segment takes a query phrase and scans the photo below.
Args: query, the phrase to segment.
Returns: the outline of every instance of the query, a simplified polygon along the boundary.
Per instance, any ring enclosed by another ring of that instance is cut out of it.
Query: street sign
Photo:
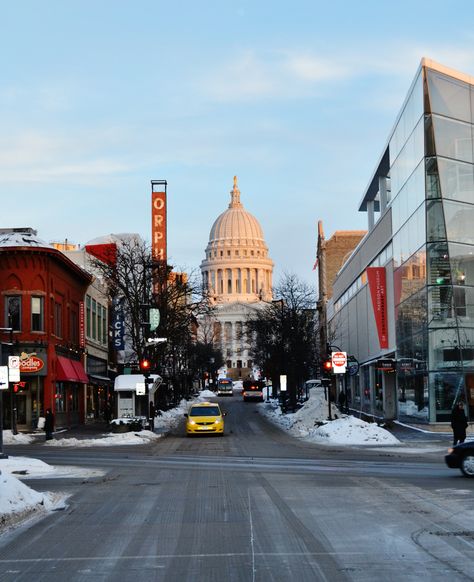
[[[9,382],[20,382],[20,361],[19,356],[8,356],[8,364]]]
[[[8,381],[8,375],[9,377],[8,370],[8,366],[0,366],[0,390],[7,390],[9,386]]]
[[[286,392],[287,390],[287,376],[285,375],[280,375],[280,391],[282,392]]]
[[[145,383],[136,383],[136,395],[144,395],[146,394]]]
[[[150,308],[149,310],[149,314],[150,330],[151,332],[156,330],[158,328],[160,321],[160,312],[158,308]]]
[[[331,357],[333,368],[333,373],[338,374],[343,374],[346,372],[347,358],[347,352],[332,352]]]

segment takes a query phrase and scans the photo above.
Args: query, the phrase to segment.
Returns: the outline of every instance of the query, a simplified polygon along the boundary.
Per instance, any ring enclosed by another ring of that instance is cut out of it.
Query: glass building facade
[[[428,67],[421,68],[389,144],[391,185],[397,367],[400,415],[421,417],[432,422],[448,421],[455,401],[461,399],[469,403],[471,419],[474,411],[474,144],[474,87],[469,82]]]
[[[391,239],[393,282],[394,337],[393,350],[397,397],[397,414],[399,418],[433,423],[449,421],[453,406],[458,399],[465,402],[470,418],[474,420],[474,79],[423,59],[370,186],[361,205],[362,211],[372,209],[372,216],[369,220],[369,237],[372,222],[381,221],[385,213],[391,212]],[[375,180],[385,180],[388,185],[383,202]],[[355,398],[363,401],[363,390],[359,387]],[[366,361],[379,357],[377,353],[367,354]],[[368,385],[369,381],[359,374],[359,383]],[[335,311],[342,302],[336,298]]]

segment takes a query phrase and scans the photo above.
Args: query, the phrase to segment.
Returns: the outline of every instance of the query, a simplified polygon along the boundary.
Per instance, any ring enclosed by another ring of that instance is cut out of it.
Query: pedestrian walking
[[[44,428],[45,432],[45,440],[49,440],[53,439],[54,425],[54,416],[51,409],[49,407],[46,411],[45,416]]]
[[[338,403],[341,413],[345,413],[346,411],[346,397],[345,392],[341,390],[338,397]]]
[[[150,430],[153,431],[154,431],[154,427],[155,409],[154,402],[150,401],[149,408],[149,420]]]
[[[451,426],[453,430],[453,444],[454,446],[465,441],[466,437],[466,429],[468,425],[467,418],[465,414],[463,401],[459,401],[454,407],[452,411],[451,418]]]
[[[109,402],[108,401],[105,405],[104,412],[104,419],[107,424],[109,424],[112,418],[112,413],[111,406]]]

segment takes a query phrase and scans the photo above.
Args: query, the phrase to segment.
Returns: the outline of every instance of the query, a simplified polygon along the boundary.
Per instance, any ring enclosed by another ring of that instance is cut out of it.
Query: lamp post
[[[0,459],[8,458],[8,455],[3,452],[3,393],[4,389],[0,385]],[[5,333],[9,333],[9,338],[8,349],[8,353],[11,354],[11,348],[13,344],[13,330],[12,326],[7,328],[0,328],[0,332]],[[0,341],[0,365],[3,365],[3,351],[2,349],[4,344]],[[9,385],[8,376],[8,367],[7,370],[7,377],[5,378],[7,387],[7,390]]]

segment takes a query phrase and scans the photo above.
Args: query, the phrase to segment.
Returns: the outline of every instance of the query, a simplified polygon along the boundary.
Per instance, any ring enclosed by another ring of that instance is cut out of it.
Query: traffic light
[[[322,371],[323,375],[327,375],[331,373],[332,371],[332,361],[329,359],[325,360],[324,360],[322,364]]]
[[[14,394],[15,393],[17,393],[22,390],[26,387],[26,382],[22,381],[21,382],[15,383],[13,387]]]
[[[140,362],[139,364],[141,373],[147,378],[150,374],[151,370],[151,363],[149,359],[145,358],[143,358]]]

